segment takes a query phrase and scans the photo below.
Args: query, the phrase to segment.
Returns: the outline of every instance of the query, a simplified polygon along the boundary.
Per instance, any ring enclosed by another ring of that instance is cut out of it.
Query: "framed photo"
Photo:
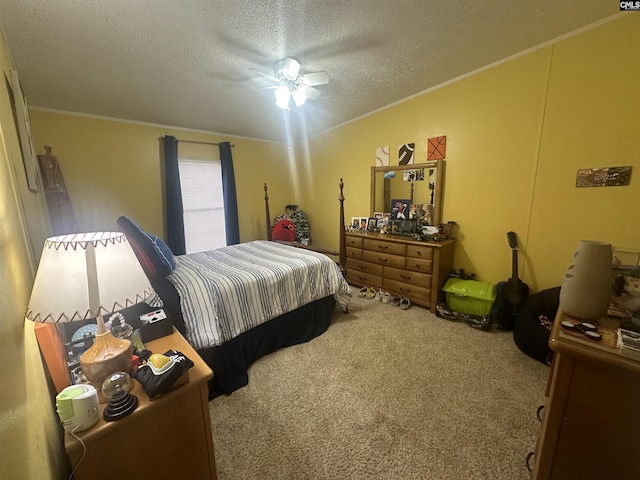
[[[40,192],[40,176],[37,156],[33,144],[31,133],[27,102],[22,92],[17,71],[11,71],[11,88],[13,95],[13,100],[16,125],[20,143],[25,171],[29,190],[36,192]]]
[[[377,231],[377,218],[371,217],[372,218],[368,218],[367,229],[369,231]]]
[[[391,199],[391,219],[400,219],[404,220],[409,218],[409,214],[412,204],[413,203],[411,199]]]
[[[387,226],[389,221],[389,217],[388,216],[385,216],[377,218],[377,229],[379,230],[382,228]]]

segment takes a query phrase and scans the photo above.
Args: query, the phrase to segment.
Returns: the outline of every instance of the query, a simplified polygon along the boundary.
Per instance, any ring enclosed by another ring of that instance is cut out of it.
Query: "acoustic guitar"
[[[507,243],[512,251],[512,274],[508,281],[498,283],[496,301],[492,312],[493,320],[497,322],[499,328],[509,330],[513,330],[515,321],[515,317],[521,304],[529,294],[529,286],[518,278],[518,246],[516,232],[509,231],[506,235]]]

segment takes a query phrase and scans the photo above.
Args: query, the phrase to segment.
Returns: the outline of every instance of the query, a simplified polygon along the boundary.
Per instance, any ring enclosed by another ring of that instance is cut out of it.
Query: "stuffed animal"
[[[293,222],[289,220],[284,219],[276,222],[272,229],[272,239],[275,240],[294,242],[296,238],[295,231],[295,226]]]
[[[625,280],[624,291],[630,296],[624,302],[624,307],[631,312],[635,312],[640,311],[640,278],[632,276],[625,276],[624,279]]]

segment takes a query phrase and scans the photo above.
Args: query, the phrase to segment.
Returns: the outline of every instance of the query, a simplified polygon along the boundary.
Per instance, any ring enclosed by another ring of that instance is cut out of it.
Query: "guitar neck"
[[[517,258],[518,250],[516,249],[512,249],[512,280],[517,281],[518,279],[518,262]]]

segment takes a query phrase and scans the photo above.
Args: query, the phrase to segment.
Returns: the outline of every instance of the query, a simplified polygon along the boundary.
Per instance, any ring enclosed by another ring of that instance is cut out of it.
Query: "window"
[[[179,170],[183,204],[186,254],[218,248],[226,245],[225,217],[222,184],[221,162],[217,160],[199,160],[179,159]]]

